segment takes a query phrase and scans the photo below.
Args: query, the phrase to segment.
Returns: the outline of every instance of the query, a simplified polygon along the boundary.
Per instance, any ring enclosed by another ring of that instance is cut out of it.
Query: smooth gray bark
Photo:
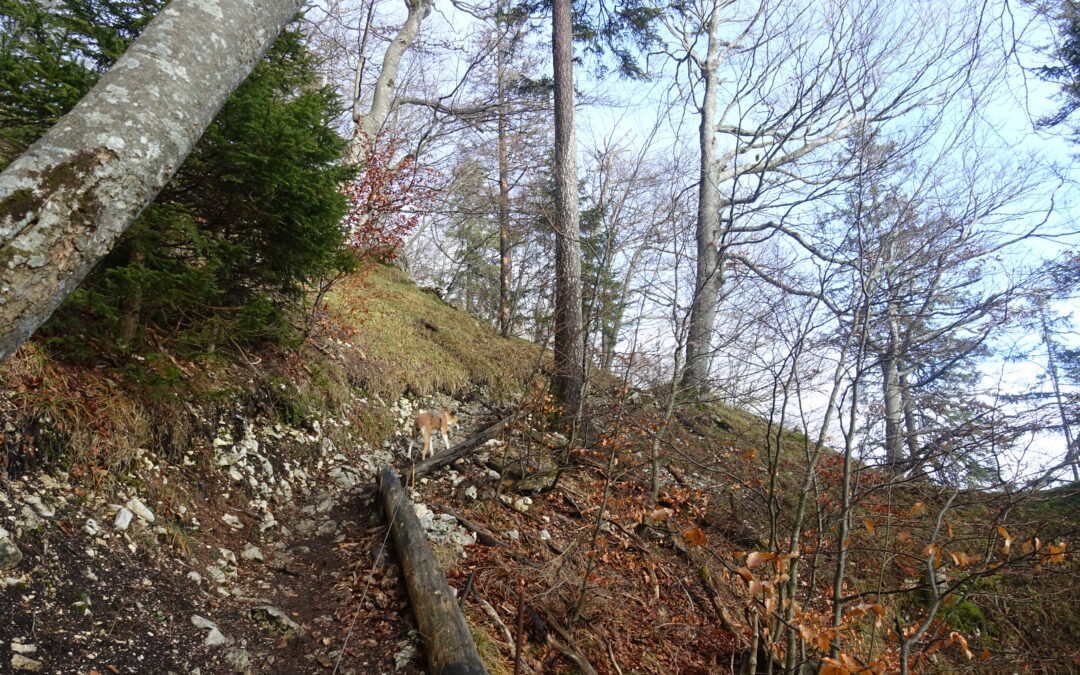
[[[723,281],[720,257],[719,224],[721,198],[717,173],[716,142],[716,125],[719,45],[718,40],[719,7],[715,4],[709,19],[707,50],[701,73],[705,88],[700,111],[699,141],[700,153],[699,188],[696,236],[697,250],[696,280],[688,332],[686,367],[684,373],[683,385],[695,391],[706,389],[711,362],[711,344],[719,292]]]
[[[378,77],[374,86],[370,108],[365,114],[360,107],[360,81],[365,55],[360,55],[361,61],[357,68],[354,84],[353,119],[356,125],[347,154],[348,161],[353,164],[360,163],[365,157],[371,145],[382,129],[395,105],[394,89],[403,55],[416,39],[423,21],[432,9],[432,0],[406,0],[407,16],[400,30],[386,48]],[[363,40],[366,44],[366,32]]]
[[[173,175],[225,101],[250,72],[302,3],[298,0],[173,0],[91,91],[50,130],[0,175],[0,361],[6,359],[52,314]]]

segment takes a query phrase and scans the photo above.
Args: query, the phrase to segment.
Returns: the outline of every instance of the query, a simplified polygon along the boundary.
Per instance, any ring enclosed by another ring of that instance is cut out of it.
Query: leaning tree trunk
[[[234,89],[242,82],[302,4],[299,0],[172,0],[92,90],[49,131],[0,175],[0,361],[6,359],[52,314],[173,175]]]
[[[555,197],[556,273],[554,355],[557,388],[569,415],[576,416],[580,407],[584,376],[584,355],[581,308],[580,221],[576,167],[576,138],[574,114],[573,59],[570,0],[553,0],[553,43],[555,130]]]

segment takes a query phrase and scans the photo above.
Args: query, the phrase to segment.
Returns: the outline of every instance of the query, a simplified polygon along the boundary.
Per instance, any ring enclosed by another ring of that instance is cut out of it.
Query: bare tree
[[[0,344],[0,360],[5,359],[43,323],[103,256],[175,172],[227,98],[245,78],[299,8],[295,0],[256,3],[245,0],[221,0],[215,4],[193,0],[175,0],[162,11],[85,98],[0,175]]]
[[[862,123],[886,121],[942,103],[968,82],[963,64],[978,52],[973,29],[964,27],[959,12],[945,17],[948,30],[925,31],[887,0],[871,3],[836,3],[811,9],[763,0],[750,6],[726,0],[705,0],[683,6],[670,20],[671,52],[689,84],[700,119],[698,136],[700,155],[697,250],[698,270],[690,328],[685,385],[698,392],[708,389],[717,303],[723,286],[726,255],[759,229],[771,214],[791,208],[795,201],[819,197],[842,183],[846,167],[829,161],[826,149],[848,135]]]
[[[363,79],[367,56],[365,52],[371,28],[371,17],[374,10],[374,2],[369,6],[360,35],[359,53],[353,75],[352,96],[352,116],[355,127],[346,157],[349,162],[355,164],[361,162],[370,146],[375,141],[398,102],[396,86],[401,60],[418,35],[423,21],[430,13],[432,6],[431,0],[405,0],[407,14],[402,26],[386,47],[380,67],[379,74],[373,88],[368,109],[364,111]]]

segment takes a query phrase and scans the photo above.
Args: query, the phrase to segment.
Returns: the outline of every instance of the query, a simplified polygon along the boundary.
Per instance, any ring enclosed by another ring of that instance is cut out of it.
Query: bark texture
[[[483,675],[487,672],[483,665],[465,619],[444,575],[428,545],[427,537],[417,518],[413,504],[407,497],[391,466],[384,466],[379,473],[380,496],[390,527],[395,547],[419,630],[424,637],[427,656],[428,672],[434,675]]]
[[[555,133],[555,199],[556,269],[554,356],[557,388],[569,415],[575,416],[580,406],[584,377],[584,351],[582,330],[581,295],[580,221],[576,164],[576,141],[573,78],[573,55],[570,0],[553,0],[553,42]]]
[[[497,94],[498,98],[497,145],[499,189],[498,206],[500,266],[499,323],[501,335],[508,338],[512,327],[510,301],[511,287],[511,245],[509,197],[509,173],[507,151],[507,112],[506,89],[505,50],[501,33],[497,48]]]
[[[173,175],[226,100],[248,74],[302,4],[299,0],[173,0],[82,101],[0,175],[0,361],[6,359],[52,314]]]

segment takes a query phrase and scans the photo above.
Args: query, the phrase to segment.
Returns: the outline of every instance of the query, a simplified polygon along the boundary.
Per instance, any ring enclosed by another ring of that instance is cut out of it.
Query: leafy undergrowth
[[[419,481],[413,496],[434,526],[483,530],[480,541],[466,547],[431,536],[491,673],[511,673],[517,650],[531,671],[570,672],[590,667],[603,674],[739,672],[752,657],[753,635],[772,644],[781,618],[799,631],[800,663],[851,672],[895,669],[898,639],[925,621],[928,627],[911,660],[915,672],[1069,672],[1080,653],[1080,594],[1076,593],[1076,564],[1066,547],[1078,522],[1077,491],[1063,488],[1022,495],[949,490],[925,480],[896,481],[873,467],[855,466],[855,503],[846,540],[845,618],[834,628],[829,611],[837,553],[842,459],[826,450],[813,467],[811,489],[804,489],[812,443],[800,433],[773,427],[745,411],[720,405],[683,407],[668,426],[650,393],[595,387],[586,441],[568,447],[539,377],[546,355],[533,344],[505,339],[385,266],[341,283],[325,300],[309,342],[298,348],[231,349],[191,358],[161,340],[141,354],[101,350],[96,363],[70,363],[39,345],[29,344],[0,368],[2,431],[0,522],[25,558],[0,575],[0,637],[52,672],[228,672],[229,668],[257,672],[417,672],[423,657],[397,567],[369,487],[376,465],[392,460],[403,471],[410,413],[420,407],[451,407],[463,414],[456,441],[495,419],[491,410],[529,407],[531,415],[448,470]],[[128,531],[112,527],[113,512],[137,497],[155,512],[156,522],[134,519]],[[278,608],[303,628],[303,636],[286,636],[251,613],[264,605]],[[950,597],[928,618],[931,591],[923,565],[928,557]],[[792,515],[803,496],[810,515],[791,556]],[[215,622],[230,642],[212,646],[192,615]],[[660,502],[649,499],[653,448],[659,452]],[[787,604],[778,590],[791,573],[797,574],[798,605]],[[825,659],[834,639],[844,646],[830,667]],[[770,652],[762,647],[756,661],[764,669]],[[251,545],[263,559],[241,555]],[[517,635],[519,606],[526,630]]]
[[[663,491],[656,507],[648,497],[649,450],[660,423],[659,410],[629,409],[615,397],[590,411],[603,432],[594,447],[573,449],[571,464],[555,484],[533,495],[534,479],[525,491],[506,469],[506,455],[540,475],[561,450],[525,425],[473,458],[468,480],[457,485],[437,481],[421,487],[418,496],[434,510],[452,513],[467,527],[484,529],[487,536],[448,572],[454,586],[472,590],[465,604],[470,619],[486,631],[482,642],[492,671],[511,670],[516,647],[513,632],[520,600],[524,602],[527,634],[522,646],[525,662],[534,669],[572,672],[580,657],[598,672],[741,672],[749,658],[756,623],[765,644],[786,606],[778,591],[798,560],[799,600],[787,621],[796,626],[802,647],[796,666],[833,673],[896,672],[900,641],[926,623],[908,658],[913,672],[1074,672],[1078,657],[1076,564],[1065,548],[1078,523],[1074,492],[1057,490],[1025,495],[949,489],[923,480],[894,481],[876,468],[857,466],[853,526],[844,542],[847,557],[842,622],[831,625],[832,576],[837,557],[836,528],[805,527],[797,555],[788,555],[790,516],[779,506],[775,535],[769,529],[766,423],[722,406],[686,410],[663,437]],[[839,507],[836,487],[842,474],[842,458],[830,451],[819,460],[810,509],[825,523]],[[797,503],[802,436],[783,431],[776,491],[785,506]],[[945,599],[930,618],[932,589],[924,562],[933,560],[934,584]],[[757,664],[764,673],[771,653],[762,647]],[[838,655],[829,657],[833,640],[843,646]],[[771,655],[783,659],[782,643]],[[492,613],[511,631],[501,630]]]

